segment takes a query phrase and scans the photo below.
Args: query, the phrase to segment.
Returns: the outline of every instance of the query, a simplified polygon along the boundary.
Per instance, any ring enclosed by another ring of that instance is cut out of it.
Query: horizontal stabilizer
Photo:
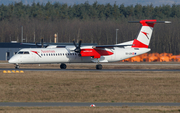
[[[132,46],[132,44],[128,44],[130,45],[100,45],[94,46],[91,48],[108,48],[119,47]]]
[[[157,21],[151,20],[153,21],[150,20],[146,20],[148,21],[144,20],[146,24],[147,23],[161,23],[170,24],[172,22],[170,21]],[[130,21],[127,23],[142,23],[139,21]]]

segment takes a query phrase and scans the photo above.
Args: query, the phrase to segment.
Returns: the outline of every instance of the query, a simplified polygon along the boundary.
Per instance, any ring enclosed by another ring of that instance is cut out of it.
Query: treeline
[[[69,6],[66,4],[61,4],[57,2],[53,4],[49,2],[45,4],[35,3],[31,5],[25,5],[21,2],[16,3],[7,5],[7,6],[2,4],[0,7],[0,20],[10,20],[15,18],[13,17],[20,18],[36,18],[41,20],[45,20],[50,19],[50,20],[61,19],[74,19],[74,18],[83,20],[92,19],[104,20],[111,19],[119,20],[120,19],[131,18],[135,19],[150,18],[156,19],[175,18],[180,18],[180,5],[173,4],[172,6],[170,5],[166,5],[158,6],[154,7],[152,4],[144,6],[140,4],[136,4],[134,7],[133,5],[127,6],[123,5],[125,4],[117,5],[115,2],[114,5],[108,4],[98,4],[98,2],[94,2],[91,6],[88,2],[88,1],[83,4],[76,4]]]
[[[89,21],[82,21],[78,19],[71,20],[67,20],[53,21],[45,20],[41,21],[36,19],[23,20],[19,20],[15,19],[11,21],[0,21],[0,42],[8,42],[18,40],[16,41],[21,42],[21,26],[23,26],[23,38],[26,39],[22,42],[31,42],[35,43],[36,42],[40,42],[41,38],[44,38],[45,43],[46,42],[54,42],[54,34],[58,32],[58,42],[68,42],[72,43],[73,38],[77,41],[81,39],[82,39],[83,43],[95,43],[103,45],[104,44],[115,44],[116,42],[116,29],[119,29],[117,33],[118,40],[118,43],[135,39],[137,35],[139,32],[141,25],[137,23],[133,24],[126,21],[112,21],[110,20],[102,21],[98,20],[94,21],[87,20]],[[165,52],[169,52],[175,54],[179,54],[180,52],[180,20],[176,18],[177,19],[171,19],[172,23],[173,24],[157,24],[155,25],[154,30],[150,44],[150,48],[152,49],[152,52],[156,52],[160,53]],[[34,39],[34,35],[35,33],[35,37]]]
[[[114,5],[106,4],[106,5],[95,3],[91,5],[86,2],[84,4],[80,4],[69,6],[66,4],[61,4],[57,3],[53,4],[49,3],[45,4],[34,3],[31,5],[25,5],[21,2],[17,3],[6,5],[0,5],[0,42],[5,42],[16,41],[21,42],[21,28],[23,25],[23,42],[39,42],[43,37],[45,42],[54,42],[54,34],[57,33],[58,35],[58,42],[69,42],[71,43],[73,39],[78,40],[82,39],[83,43],[95,43],[103,45],[104,44],[115,44],[116,40],[116,29],[119,29],[117,33],[118,39],[118,43],[126,41],[133,40],[137,35],[141,26],[140,24],[129,24],[128,21],[133,20],[137,21],[138,20],[147,19],[168,20],[172,21],[172,24],[159,24],[155,25],[154,30],[150,44],[151,52],[159,52],[157,53],[167,52],[175,54],[179,54],[180,52],[180,5],[165,5],[154,7],[151,5],[143,6],[139,4],[132,6],[116,5],[115,3]]]

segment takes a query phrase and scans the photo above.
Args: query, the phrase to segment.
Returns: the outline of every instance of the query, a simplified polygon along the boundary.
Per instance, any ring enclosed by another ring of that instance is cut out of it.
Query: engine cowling
[[[106,56],[111,55],[114,53],[107,50],[97,49],[81,49],[81,53],[80,51],[81,57],[87,57],[100,58],[102,56]]]

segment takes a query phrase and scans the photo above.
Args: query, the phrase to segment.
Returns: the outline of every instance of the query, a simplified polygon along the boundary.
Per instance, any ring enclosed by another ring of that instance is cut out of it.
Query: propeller
[[[42,49],[44,47],[44,43],[43,45],[44,41],[42,37],[41,39],[41,47]]]
[[[36,43],[34,44],[38,47],[41,48],[45,48],[50,45],[46,44],[44,44],[44,41],[42,37],[41,39],[41,43],[40,44]]]
[[[80,40],[77,46],[74,40],[73,39],[73,43],[76,48],[74,50],[75,52],[80,54],[81,50],[81,48],[80,50],[82,40]]]

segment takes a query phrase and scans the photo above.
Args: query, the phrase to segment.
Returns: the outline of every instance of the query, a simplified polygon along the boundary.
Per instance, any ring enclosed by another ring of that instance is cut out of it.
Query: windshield
[[[18,54],[29,54],[29,52],[27,51],[19,51]]]

